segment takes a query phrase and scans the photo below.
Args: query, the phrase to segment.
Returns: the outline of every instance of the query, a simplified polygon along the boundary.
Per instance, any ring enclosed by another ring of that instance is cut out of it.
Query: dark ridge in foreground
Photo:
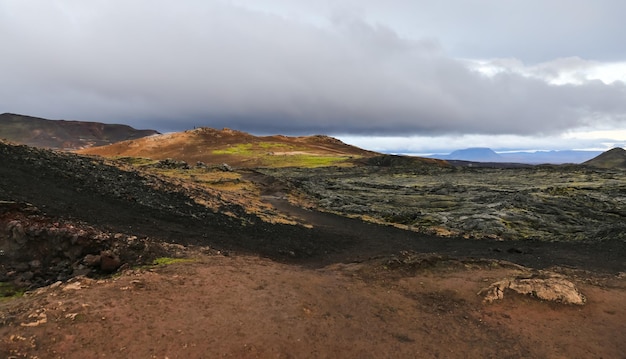
[[[134,171],[124,171],[102,160],[65,153],[0,143],[0,200],[10,204],[0,214],[0,236],[0,281],[14,280],[18,277],[27,282],[45,284],[62,277],[81,273],[79,263],[85,263],[88,255],[97,255],[109,251],[128,262],[139,263],[145,247],[161,243],[210,247],[215,250],[251,253],[281,261],[317,266],[338,262],[360,261],[376,256],[392,254],[404,250],[458,257],[503,259],[538,269],[556,265],[611,272],[624,271],[625,250],[623,241],[605,243],[515,242],[435,237],[330,214],[313,211],[278,203],[285,211],[306,212],[315,226],[311,229],[299,226],[266,223],[233,204],[215,212],[195,202],[186,190],[153,176],[144,175]],[[52,231],[28,226],[36,220],[51,227],[59,226],[83,228],[86,236],[101,238],[98,243],[85,242],[81,235],[43,235]],[[136,238],[142,244],[127,251]],[[51,238],[56,241],[54,247],[45,243]],[[237,217],[227,216],[224,212],[235,213]]]

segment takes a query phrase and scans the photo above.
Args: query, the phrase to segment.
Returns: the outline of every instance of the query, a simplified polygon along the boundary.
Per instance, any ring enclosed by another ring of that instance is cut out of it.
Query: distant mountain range
[[[28,145],[34,147],[70,150],[105,145],[125,140],[129,140],[159,134],[156,130],[138,130],[124,124],[107,124],[95,122],[52,120],[16,114],[5,113],[0,115],[0,138],[15,143]]]
[[[298,137],[276,136],[256,136],[243,132],[229,129],[217,130],[209,128],[202,128],[164,135],[154,130],[138,130],[124,124],[107,124],[95,122],[51,120],[17,114],[5,113],[0,115],[0,139],[36,147],[69,150],[84,150],[78,152],[109,157],[125,156],[158,159],[176,158],[191,163],[198,161],[213,163],[220,161],[243,167],[268,166],[305,166],[344,165],[360,159],[380,165],[390,165],[394,163],[407,163],[406,158],[420,164],[442,164],[434,160],[445,160],[454,165],[462,165],[466,162],[485,165],[496,164],[504,166],[521,166],[541,164],[581,164],[601,168],[626,168],[626,150],[619,147],[606,152],[568,150],[558,151],[516,152],[497,153],[489,148],[470,148],[455,151],[449,154],[439,154],[418,157],[385,155],[346,144],[337,139],[323,135]]]
[[[579,164],[589,160],[601,154],[601,151],[580,151],[574,150],[552,151],[522,152],[515,152],[497,153],[489,148],[470,148],[455,151],[449,154],[435,154],[424,157],[446,160],[456,160],[478,162],[503,163],[547,164],[561,164],[568,163]]]

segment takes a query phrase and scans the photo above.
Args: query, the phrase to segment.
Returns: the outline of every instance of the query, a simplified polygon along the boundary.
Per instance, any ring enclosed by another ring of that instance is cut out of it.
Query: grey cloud
[[[550,85],[543,80],[505,71],[493,77],[487,77],[468,69],[465,64],[449,57],[437,41],[403,37],[389,25],[354,16],[335,17],[324,26],[216,1],[188,1],[174,4],[166,1],[49,2],[40,0],[36,9],[19,2],[3,3],[0,13],[0,39],[6,55],[0,57],[0,112],[15,112],[44,117],[130,123],[137,127],[155,127],[160,130],[179,130],[196,126],[231,127],[259,133],[281,133],[444,134],[448,133],[521,134],[555,133],[587,124],[591,121],[626,122],[626,90],[622,83],[607,85],[597,82],[559,86]]]
[[[318,19],[320,14],[354,14],[370,21],[390,24],[402,34],[406,35],[440,39],[449,53],[456,57],[489,58],[515,57],[526,63],[544,62],[557,58],[576,56],[602,61],[623,61],[626,55],[621,44],[626,25],[623,20],[623,15],[626,11],[626,2],[619,0],[474,0],[470,1],[448,0],[431,1],[427,0],[344,0],[322,1],[298,0],[232,0],[239,4],[259,9],[263,8],[287,16]],[[315,18],[310,14],[319,14]]]

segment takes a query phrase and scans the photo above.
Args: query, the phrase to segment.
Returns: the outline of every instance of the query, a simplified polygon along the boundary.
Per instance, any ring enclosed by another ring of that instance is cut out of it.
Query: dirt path
[[[445,238],[425,235],[388,226],[379,225],[328,213],[305,209],[292,205],[283,196],[267,194],[262,198],[280,211],[299,219],[303,223],[309,224],[327,236],[335,236],[338,243],[345,242],[343,249],[322,257],[321,261],[324,265],[336,262],[344,262],[359,261],[373,256],[394,254],[402,250],[410,250],[426,253],[435,253],[457,257],[494,259],[510,261],[522,265],[538,269],[554,266],[563,266],[596,271],[615,273],[622,271],[626,268],[626,246],[622,241],[595,243],[578,243],[527,241],[518,241],[512,242],[489,240],[472,240],[456,238]]]
[[[23,298],[1,304],[0,356],[20,358],[191,358],[223,357],[242,358],[389,358],[410,357],[433,358],[623,358],[626,351],[626,312],[622,304],[626,301],[626,279],[612,276],[576,282],[589,299],[584,307],[550,304],[519,296],[507,296],[502,302],[486,305],[476,293],[493,281],[520,272],[513,267],[468,265],[462,270],[451,262],[421,269],[411,275],[388,269],[374,261],[358,264],[339,264],[319,269],[309,269],[246,256],[204,256],[191,263],[182,263],[145,270],[126,271],[119,277],[99,281],[81,278],[53,288],[45,288]]]

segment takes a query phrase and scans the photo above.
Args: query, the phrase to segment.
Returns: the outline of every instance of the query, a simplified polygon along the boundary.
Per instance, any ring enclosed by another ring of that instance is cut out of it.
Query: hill
[[[626,150],[619,148],[614,148],[603,153],[592,159],[583,163],[586,165],[599,168],[612,169],[626,169]]]
[[[232,166],[243,167],[285,167],[290,166],[313,167],[329,165],[349,165],[356,159],[375,157],[380,154],[346,144],[334,138],[322,135],[293,137],[279,135],[271,136],[255,136],[248,133],[229,129],[198,128],[197,129],[126,141],[100,147],[95,147],[82,150],[78,153],[98,155],[105,157],[137,157],[161,160],[169,158],[184,161],[190,164],[201,162],[209,164],[217,164],[226,163]]]
[[[108,124],[93,122],[53,120],[8,113],[0,114],[0,138],[19,144],[23,144],[35,147],[58,149],[75,149],[105,145],[120,141],[134,139],[159,134],[154,130],[138,130],[126,125],[118,124]]]

